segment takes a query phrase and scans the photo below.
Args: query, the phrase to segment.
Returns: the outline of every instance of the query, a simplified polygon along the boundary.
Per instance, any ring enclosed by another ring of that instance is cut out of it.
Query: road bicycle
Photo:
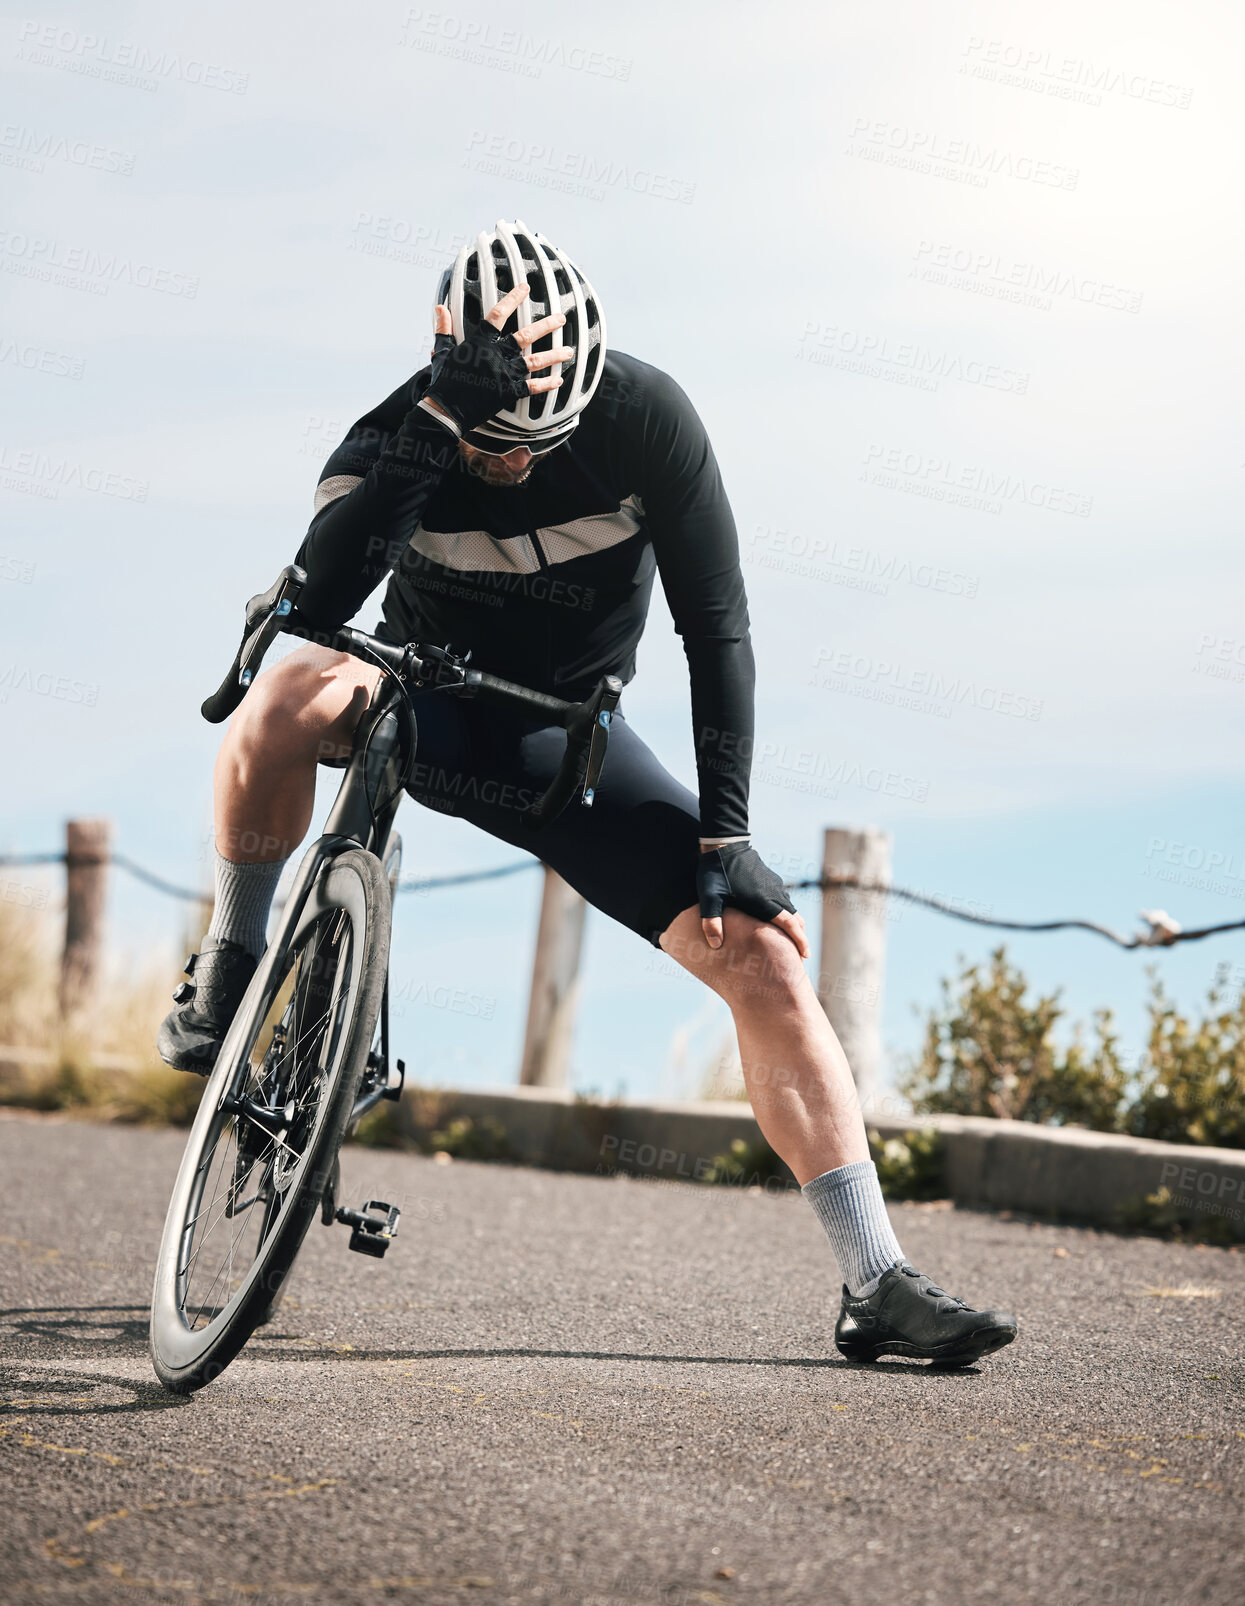
[[[393,823],[415,759],[419,734],[410,694],[416,690],[474,698],[559,725],[567,732],[566,753],[548,789],[522,815],[534,829],[553,819],[576,797],[590,807],[604,762],[610,725],[623,688],[618,677],[604,677],[585,701],[572,704],[481,672],[445,647],[393,643],[348,627],[318,639],[383,671],[358,727],[339,791],[322,835],[306,850],[272,937],[227,1034],[203,1092],[168,1208],[154,1279],[149,1342],[156,1373],[169,1390],[186,1394],[217,1378],[257,1328],[270,1319],[313,1219],[350,1228],[349,1249],[382,1258],[399,1228],[400,1210],[373,1198],[352,1209],[340,1202],[339,1149],[361,1118],[382,1100],[401,1097],[405,1068],[402,1059],[389,1060],[388,973],[392,903],[400,872],[401,842]],[[201,705],[205,719],[218,724],[238,707],[277,634],[311,635],[296,612],[306,572],[290,564],[267,592],[251,599],[236,659],[218,690]]]

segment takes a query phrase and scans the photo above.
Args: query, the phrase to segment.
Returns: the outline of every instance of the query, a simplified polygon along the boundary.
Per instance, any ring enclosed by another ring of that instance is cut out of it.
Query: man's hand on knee
[[[784,934],[794,945],[801,959],[807,959],[812,952],[806,933],[803,918],[798,912],[781,911],[770,923]],[[724,944],[724,929],[722,916],[701,918],[701,929],[708,947],[718,951]]]
[[[709,948],[721,948],[724,939],[722,915],[725,907],[734,907],[760,921],[776,925],[794,945],[802,958],[807,958],[810,951],[802,919],[795,910],[780,877],[767,866],[746,840],[703,848],[697,868],[697,884],[702,933]]]

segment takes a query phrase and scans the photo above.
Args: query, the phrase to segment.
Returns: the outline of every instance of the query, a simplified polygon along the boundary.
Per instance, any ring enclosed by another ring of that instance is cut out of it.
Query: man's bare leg
[[[222,858],[242,865],[288,859],[306,836],[314,805],[317,763],[349,754],[355,730],[381,671],[347,655],[309,644],[259,675],[234,715],[218,753],[214,773],[215,843]]]
[[[678,915],[660,939],[662,948],[727,1001],[735,1023],[745,1084],[762,1134],[791,1169],[827,1233],[845,1284],[834,1339],[842,1355],[867,1362],[887,1353],[963,1366],[1013,1341],[1017,1330],[1016,1319],[1003,1310],[978,1311],[953,1298],[908,1264],[893,1233],[869,1152],[862,1114],[846,1058],[802,965],[809,948],[800,917],[786,914],[767,924],[728,907],[719,926],[691,908]]]
[[[344,654],[309,645],[259,676],[234,716],[220,750],[215,769],[215,900],[211,924],[190,970],[192,982],[175,996],[176,1007],[160,1026],[157,1043],[162,1058],[175,1068],[207,1074],[265,947],[268,915],[282,869],[307,832],[314,806],[317,763],[349,755],[354,733],[380,671]]]
[[[727,1002],[735,1023],[745,1084],[756,1118],[768,1143],[787,1163],[801,1185],[833,1169],[870,1158],[863,1120],[847,1059],[810,982],[793,941],[779,929],[729,907],[724,913],[723,946],[712,950],[705,941],[699,911],[693,907],[679,914],[660,939],[662,948]]]

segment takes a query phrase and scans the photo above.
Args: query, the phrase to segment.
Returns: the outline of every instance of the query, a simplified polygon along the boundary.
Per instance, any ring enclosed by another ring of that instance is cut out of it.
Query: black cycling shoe
[[[164,1062],[175,1068],[207,1076],[211,1072],[222,1043],[243,996],[257,968],[258,960],[234,941],[207,936],[203,941],[201,952],[188,959],[184,972],[194,978],[192,983],[181,983],[172,994],[177,1006],[160,1025],[156,1048]]]
[[[865,1297],[852,1297],[844,1286],[841,1311],[835,1330],[835,1345],[846,1358],[872,1362],[884,1353],[956,1366],[967,1365],[1013,1341],[1018,1329],[1014,1316],[998,1310],[979,1312],[943,1290],[903,1259],[885,1273],[875,1293]]]

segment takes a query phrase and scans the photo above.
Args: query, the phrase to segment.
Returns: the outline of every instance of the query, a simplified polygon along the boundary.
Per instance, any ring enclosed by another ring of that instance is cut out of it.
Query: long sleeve
[[[296,560],[307,570],[308,578],[298,609],[316,629],[333,629],[350,619],[397,561],[426,506],[456,458],[457,444],[451,432],[417,404],[418,375],[357,423],[326,464],[317,491],[315,514]]]
[[[668,376],[654,372],[649,392],[652,404],[645,428],[642,501],[664,591],[688,661],[703,836],[738,836],[748,832],[748,797],[754,729],[755,667],[749,632],[749,620],[734,520],[704,427],[682,390]]]

